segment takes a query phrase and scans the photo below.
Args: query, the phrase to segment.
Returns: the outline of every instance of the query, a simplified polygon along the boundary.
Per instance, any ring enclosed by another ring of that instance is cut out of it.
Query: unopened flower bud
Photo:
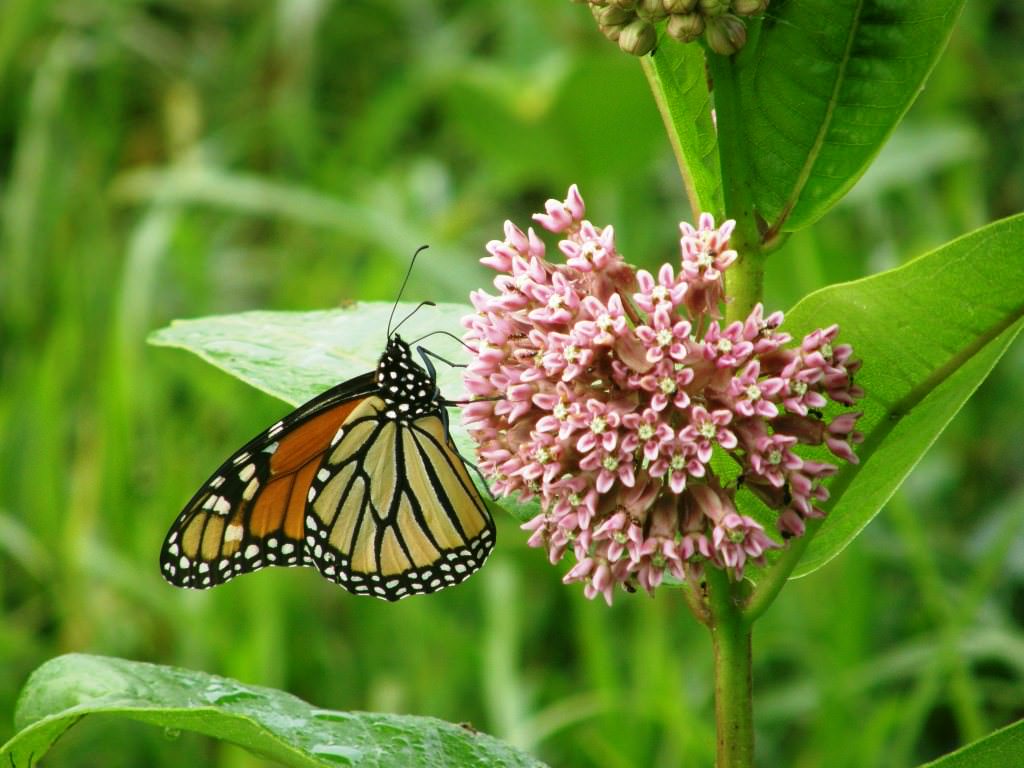
[[[637,56],[642,56],[650,52],[655,47],[657,40],[656,32],[652,24],[642,19],[638,18],[621,29],[618,40],[618,44],[623,51]]]
[[[692,12],[697,6],[698,0],[662,0],[663,6],[666,13],[671,14],[682,14]]]
[[[745,16],[760,15],[766,11],[769,4],[769,0],[732,0],[732,12],[738,15]]]
[[[666,15],[663,4],[663,0],[640,0],[637,9],[637,13],[643,18],[653,21],[657,21],[663,19]]]
[[[623,27],[635,18],[635,14],[612,5],[597,7],[591,4],[590,9],[597,22],[599,31],[610,41],[617,42]]]
[[[730,7],[730,0],[699,0],[699,4],[700,12],[705,16],[710,17],[719,16],[728,12]]]
[[[746,30],[742,21],[737,17],[730,14],[725,14],[720,16],[712,17],[707,20],[706,40],[713,51],[721,55],[730,56],[739,51],[746,43]]]
[[[637,0],[609,0],[609,5],[617,6],[625,10],[634,10],[637,4]]]
[[[668,35],[677,40],[684,43],[692,42],[700,37],[705,28],[704,18],[698,12],[682,15],[673,15],[669,18],[666,29]]]
[[[633,13],[616,6],[610,5],[594,12],[598,22],[602,27],[607,26],[622,26],[629,22],[634,17]]]

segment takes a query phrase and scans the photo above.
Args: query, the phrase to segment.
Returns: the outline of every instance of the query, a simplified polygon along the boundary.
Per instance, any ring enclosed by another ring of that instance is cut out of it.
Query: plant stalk
[[[711,630],[714,653],[715,687],[715,704],[717,731],[717,749],[716,768],[752,768],[754,756],[751,663],[751,627],[741,612],[740,584],[733,583],[728,573],[712,567],[706,570],[711,618]]]
[[[733,582],[728,572],[709,565],[704,574],[706,586],[691,582],[685,592],[688,605],[698,619],[710,628],[714,652],[717,751],[716,768],[753,768],[754,749],[751,662],[751,621],[743,611],[750,594],[743,582]],[[726,274],[726,293],[732,298],[726,309],[726,322],[745,319],[762,297],[766,251],[759,220],[755,211],[748,173],[747,148],[733,58],[708,53],[707,58],[713,80],[715,108],[717,112],[717,140],[725,211],[713,211],[719,226],[725,217],[735,219],[736,226],[730,240],[739,257]],[[641,61],[666,128],[691,207],[697,214],[700,195],[682,143],[680,131],[692,130],[692,126],[678,125],[654,61]],[[796,560],[786,565],[781,576],[759,595],[757,612],[763,610],[774,598]]]

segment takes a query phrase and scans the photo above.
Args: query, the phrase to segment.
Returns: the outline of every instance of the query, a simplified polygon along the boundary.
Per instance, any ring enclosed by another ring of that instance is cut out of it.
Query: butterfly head
[[[386,415],[395,414],[393,418],[401,419],[414,419],[435,411],[437,407],[438,391],[434,376],[413,359],[411,347],[395,332],[390,337],[384,352],[379,361],[376,372],[376,381],[381,397],[387,406]]]

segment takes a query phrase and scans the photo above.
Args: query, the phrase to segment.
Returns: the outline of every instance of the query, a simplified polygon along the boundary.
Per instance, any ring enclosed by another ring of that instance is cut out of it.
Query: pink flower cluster
[[[681,264],[664,264],[655,275],[628,266],[616,249],[613,226],[598,227],[586,220],[584,202],[574,184],[565,201],[550,200],[534,221],[559,236],[565,264],[549,263],[541,238],[506,221],[504,240],[489,242],[483,263],[497,271],[496,296],[479,290],[470,295],[476,313],[464,318],[467,345],[477,351],[464,376],[468,392],[476,399],[464,408],[464,418],[477,444],[479,465],[497,495],[518,492],[523,500],[539,496],[542,511],[525,525],[532,546],[545,546],[553,564],[571,550],[576,562],[564,580],[584,582],[588,598],[601,594],[610,604],[615,584],[652,590],[669,574],[678,580],[698,575],[706,564],[726,569],[739,580],[748,561],[761,562],[767,549],[779,546],[756,520],[738,512],[734,498],[741,483],[778,513],[776,525],[783,537],[802,535],[806,518],[823,516],[820,504],[829,497],[822,480],[837,471],[834,464],[802,458],[795,450],[798,444],[824,445],[839,459],[856,463],[851,445],[862,438],[854,429],[859,413],[847,412],[826,421],[821,411],[830,400],[850,406],[863,394],[851,378],[859,366],[848,345],[834,345],[838,326],[815,331],[793,347],[789,335],[778,330],[784,316],[779,311],[766,316],[759,304],[744,321],[722,324],[723,273],[738,257],[728,246],[734,221],[717,226],[710,214],[703,214],[697,227],[681,223]],[[729,483],[718,477],[722,466],[732,466]]]

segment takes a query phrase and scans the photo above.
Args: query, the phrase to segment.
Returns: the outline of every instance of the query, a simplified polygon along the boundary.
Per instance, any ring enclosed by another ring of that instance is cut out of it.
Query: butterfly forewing
[[[326,392],[301,407],[254,438],[227,460],[191,499],[169,530],[161,552],[161,572],[170,583],[182,587],[205,588],[222,583],[237,575],[271,565],[302,565],[304,534],[304,515],[309,486],[333,435],[375,386],[373,374],[367,374]]]

